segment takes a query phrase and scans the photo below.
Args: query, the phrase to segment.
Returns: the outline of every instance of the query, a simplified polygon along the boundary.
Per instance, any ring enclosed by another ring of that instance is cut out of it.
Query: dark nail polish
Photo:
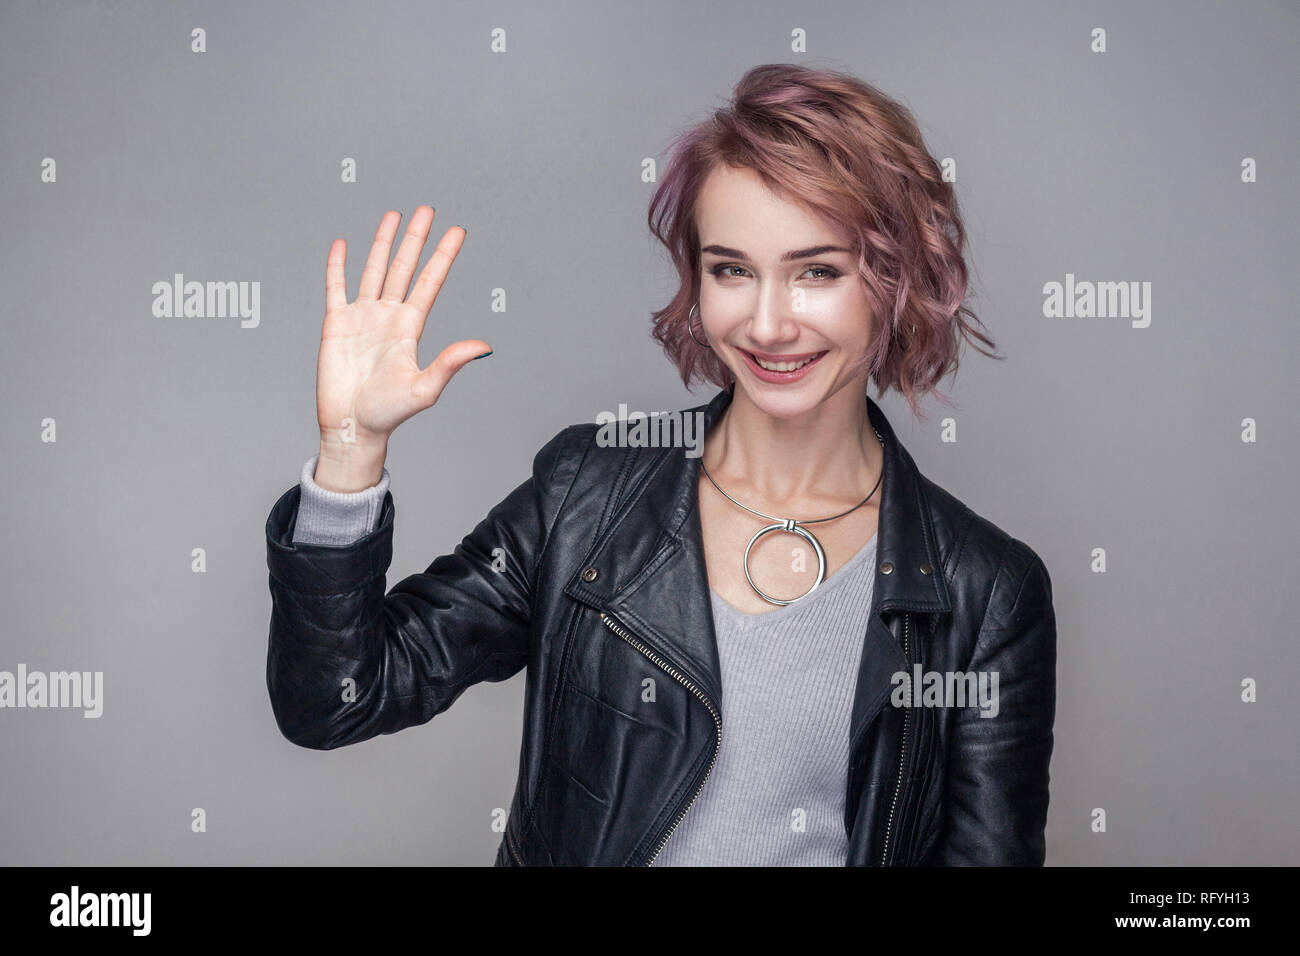
[[[493,354],[493,351],[489,351],[477,356],[471,361],[480,359],[489,355]]]

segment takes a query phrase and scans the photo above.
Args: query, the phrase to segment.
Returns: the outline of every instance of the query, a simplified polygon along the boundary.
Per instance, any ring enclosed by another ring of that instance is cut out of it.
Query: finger
[[[420,324],[417,330],[417,338],[422,334],[425,321],[467,234],[463,227],[455,226],[446,232],[431,255],[429,260],[417,279],[408,301],[417,310],[420,317]]]
[[[436,403],[447,383],[455,373],[477,357],[491,351],[491,346],[481,340],[462,340],[447,346],[417,377],[412,386],[413,394],[423,409]]]
[[[325,307],[327,312],[334,312],[346,306],[346,282],[345,278],[346,256],[346,240],[337,237],[332,243],[327,257]]]
[[[434,215],[433,208],[422,204],[415,211],[409,224],[406,234],[388,271],[380,299],[400,304],[405,298],[413,274],[422,254],[423,249]]]
[[[401,219],[401,213],[389,210],[381,219],[366,262],[362,272],[358,293],[358,300],[373,300],[379,296],[387,270],[393,240]]]

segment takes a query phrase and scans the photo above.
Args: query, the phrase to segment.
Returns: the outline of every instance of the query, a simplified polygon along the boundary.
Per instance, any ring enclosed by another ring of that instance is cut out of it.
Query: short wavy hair
[[[699,378],[727,388],[735,377],[710,349],[699,347],[688,335],[686,322],[701,288],[700,243],[694,213],[699,194],[710,172],[721,164],[754,170],[770,190],[837,223],[857,245],[859,268],[877,325],[866,363],[880,398],[890,387],[900,391],[917,417],[925,421],[919,400],[930,393],[949,406],[955,405],[936,385],[945,375],[956,372],[962,337],[997,348],[974,313],[965,304],[969,272],[962,253],[966,238],[953,185],[943,179],[939,164],[928,151],[915,118],[908,109],[865,81],[846,73],[787,64],[765,64],[750,69],[735,86],[731,103],[676,136],[648,212],[649,229],[667,248],[681,281],[677,292],[666,308],[653,312],[653,332],[690,390]],[[1005,359],[976,346],[986,356]]]

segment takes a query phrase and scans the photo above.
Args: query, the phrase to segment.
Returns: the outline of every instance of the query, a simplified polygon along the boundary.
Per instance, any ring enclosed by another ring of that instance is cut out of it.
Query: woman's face
[[[794,418],[812,411],[846,385],[865,395],[868,371],[862,363],[873,335],[873,317],[857,267],[857,257],[843,237],[818,216],[771,193],[752,170],[722,166],[712,171],[700,194],[696,212],[701,246],[701,293],[694,328],[735,376],[736,384],[759,409],[777,418]],[[774,371],[764,370],[757,360],[779,363]],[[808,359],[814,360],[796,371],[780,371]]]

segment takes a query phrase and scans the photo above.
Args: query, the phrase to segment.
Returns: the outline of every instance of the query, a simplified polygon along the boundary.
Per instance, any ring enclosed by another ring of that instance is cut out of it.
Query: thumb
[[[447,346],[419,375],[413,387],[414,394],[427,407],[436,403],[446,385],[453,376],[473,360],[492,354],[491,346],[480,340],[463,340]]]

